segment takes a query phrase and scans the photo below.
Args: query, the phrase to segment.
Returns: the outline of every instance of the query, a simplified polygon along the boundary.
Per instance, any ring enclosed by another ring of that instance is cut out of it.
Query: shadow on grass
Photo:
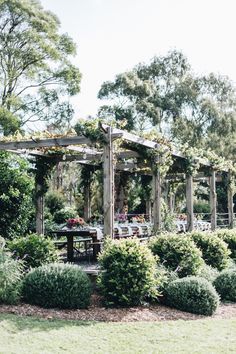
[[[38,332],[38,331],[42,332],[47,331],[69,327],[85,327],[97,324],[95,321],[84,321],[74,320],[52,319],[44,319],[31,316],[27,316],[11,314],[0,314],[0,327],[5,326],[6,321],[9,325],[12,330],[22,331],[29,330],[33,332]]]

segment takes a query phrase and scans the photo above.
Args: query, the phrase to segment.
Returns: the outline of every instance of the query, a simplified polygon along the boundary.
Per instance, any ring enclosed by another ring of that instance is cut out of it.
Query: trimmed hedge
[[[227,229],[224,229],[220,230],[216,230],[214,233],[220,238],[227,244],[229,249],[230,249],[231,253],[230,257],[236,262],[236,230],[234,229],[231,230]]]
[[[49,264],[31,270],[26,276],[23,283],[23,298],[28,303],[38,305],[47,308],[56,308],[54,307],[71,309],[82,308],[86,308],[90,305],[91,288],[91,284],[88,277],[78,266],[67,264]]]
[[[142,244],[136,239],[125,239],[117,241],[108,241],[102,253],[100,254],[99,259],[102,271],[98,280],[98,284],[104,297],[105,306],[134,306],[138,305],[148,296],[153,297],[157,297],[157,289],[156,291],[157,281],[155,275],[156,265],[156,261],[148,247]]]
[[[213,283],[217,291],[220,295],[223,301],[227,301],[236,302],[236,270],[225,270],[215,279],[214,283]]]
[[[200,269],[204,262],[201,257],[201,252],[196,246],[194,242],[188,237],[180,235],[172,234],[163,235],[157,236],[150,242],[150,247],[154,255],[156,255],[160,258],[160,262],[168,269],[173,271],[177,271],[178,275],[182,277],[189,275],[194,275],[198,273]]]
[[[227,267],[229,260],[230,251],[228,248],[227,244],[213,233],[209,233],[203,232],[195,231],[190,234],[191,238],[195,243],[200,250],[201,248],[203,258],[206,263],[207,264],[219,270],[225,269]]]
[[[37,267],[46,264],[58,261],[57,251],[54,244],[52,240],[44,237],[44,236],[36,234],[31,234],[24,237],[17,238],[13,240],[8,242],[8,247],[13,254],[13,257],[17,259],[23,259],[24,263],[26,269]]]
[[[207,315],[212,315],[216,310],[218,306],[219,302],[219,296],[214,287],[205,279],[193,276],[180,279],[174,281],[169,284],[166,290],[166,304],[172,307],[185,311],[198,314]]]

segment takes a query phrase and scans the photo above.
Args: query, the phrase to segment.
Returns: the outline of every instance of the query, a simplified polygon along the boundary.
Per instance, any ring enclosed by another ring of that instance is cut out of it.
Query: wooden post
[[[146,214],[149,218],[149,222],[152,222],[152,205],[151,200],[149,197],[146,201]]]
[[[232,228],[234,227],[234,206],[233,199],[234,195],[233,193],[232,186],[230,184],[231,178],[231,174],[229,171],[228,176],[228,186],[227,190],[228,198],[228,217],[229,227]]]
[[[154,227],[153,225],[154,231],[155,232],[159,232],[161,228],[161,180],[160,173],[158,172],[153,174],[153,221]]]
[[[44,233],[44,197],[45,196],[41,195],[42,186],[39,184],[37,184],[36,187],[36,233],[40,235],[43,235]]]
[[[107,136],[108,140],[106,145],[104,145],[103,160],[103,197],[104,219],[104,237],[109,236],[113,238],[114,230],[114,177],[113,154],[112,132],[112,128],[108,127]]]
[[[86,222],[91,218],[91,196],[90,183],[88,183],[84,188],[84,218]]]
[[[211,171],[210,182],[210,201],[211,219],[211,230],[213,231],[216,229],[217,225],[217,216],[216,199],[217,201],[216,194],[216,184],[215,171],[213,170]]]
[[[193,203],[193,176],[191,175],[187,175],[186,180],[186,200],[187,218],[187,231],[193,231],[194,227],[194,222]]]

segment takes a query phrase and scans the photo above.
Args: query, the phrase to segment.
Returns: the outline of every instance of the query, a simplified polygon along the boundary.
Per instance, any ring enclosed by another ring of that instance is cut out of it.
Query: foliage
[[[175,271],[170,270],[163,265],[162,264],[158,264],[156,270],[156,277],[157,277],[159,282],[157,288],[157,289],[160,294],[160,299],[161,301],[165,299],[166,293],[166,289],[170,282],[171,282],[178,279],[178,273]]]
[[[48,308],[58,307],[59,308],[87,308],[90,302],[91,286],[88,276],[76,265],[64,264],[49,264],[31,270],[25,277],[23,285],[23,297],[26,302]]]
[[[174,281],[169,284],[166,290],[167,295],[166,299],[166,303],[170,306],[185,311],[205,315],[212,315],[216,310],[218,306],[219,302],[219,297],[214,288],[207,280],[197,277],[193,276],[180,279]]]
[[[215,287],[217,292],[219,293],[221,298],[223,301],[227,301],[236,302],[236,269],[232,270],[225,270],[220,273],[213,283]]]
[[[99,257],[99,261],[102,271],[99,278],[99,284],[107,306],[134,306],[138,305],[148,296],[152,297],[157,295],[156,287],[157,283],[155,276],[155,259],[148,248],[135,239],[124,239],[117,241],[111,241],[107,242],[105,248]]]
[[[6,253],[4,249],[0,249],[0,303],[14,304],[19,301],[21,294],[21,289],[23,273],[23,269],[22,262],[18,260],[13,260],[10,254]]]
[[[24,260],[24,265],[26,269],[37,267],[47,263],[50,263],[58,260],[56,249],[52,240],[48,239],[41,235],[31,234],[26,236],[17,238],[9,242],[8,243],[8,247],[13,254],[14,258]]]
[[[55,212],[54,217],[54,221],[58,224],[62,224],[67,222],[65,221],[71,218],[75,218],[77,214],[76,210],[72,208],[68,207],[66,207],[62,209]]]
[[[223,230],[216,230],[215,233],[218,237],[222,239],[228,246],[228,247],[231,252],[230,256],[235,262],[236,260],[236,229],[231,230],[225,229],[221,229]]]
[[[48,207],[49,210],[52,215],[53,215],[58,211],[64,208],[65,206],[65,199],[63,195],[60,192],[56,191],[52,191],[48,193],[47,193],[45,197],[45,206]]]
[[[185,236],[181,236],[176,234],[163,234],[157,236],[153,238],[150,244],[150,247],[154,255],[156,255],[160,258],[160,262],[168,269],[177,272],[180,277],[183,277],[187,275],[193,275],[197,274],[199,270],[203,263],[201,256],[201,252],[196,246],[193,241],[189,238]]]
[[[170,138],[179,144],[186,144],[191,147],[196,147],[206,151],[210,149],[219,155],[234,159],[234,146],[236,126],[235,112],[236,102],[236,93],[232,83],[227,77],[211,73],[205,76],[198,76],[194,74],[187,59],[181,52],[174,50],[164,56],[154,57],[148,64],[139,64],[130,71],[117,75],[114,81],[108,81],[103,83],[98,94],[98,98],[109,100],[107,104],[100,107],[99,116],[115,120],[117,125],[123,124],[125,117],[126,125],[123,127],[127,130],[138,130],[143,131],[154,127],[160,133],[164,130]],[[189,154],[188,172],[196,171],[195,162]],[[212,166],[219,165],[219,161],[216,162],[214,158],[209,158],[212,162]]]
[[[228,263],[230,252],[228,248],[226,243],[214,234],[204,232],[196,231],[195,231],[190,234],[191,239],[194,241],[197,246],[197,247],[201,249],[203,258],[207,264],[219,270],[226,268]]]
[[[0,152],[0,211],[1,209],[0,218],[0,233],[4,238],[9,239],[24,233],[27,230],[29,223],[33,206],[31,194],[33,189],[33,181],[27,173],[28,167],[27,163],[22,159],[5,152]]]
[[[48,191],[49,185],[49,179],[54,168],[57,162],[56,158],[50,157],[51,158],[46,158],[42,156],[37,156],[34,161],[31,162],[34,164],[34,168],[32,171],[35,175],[35,179],[36,185],[40,189],[36,189],[36,196],[42,196]]]
[[[200,269],[198,276],[207,280],[211,283],[213,283],[213,282],[218,275],[219,275],[219,271],[215,268],[211,267],[210,265],[204,264]]]
[[[77,135],[81,136],[81,135],[86,137],[91,140],[92,143],[98,143],[98,145],[104,143],[102,144],[106,143],[106,139],[102,130],[100,126],[101,122],[101,120],[95,119],[88,119],[90,120],[82,121],[84,120],[79,120],[74,127],[75,131],[76,131]]]
[[[43,9],[38,0],[3,0],[0,4],[0,27],[1,31],[0,44],[0,92],[1,100],[0,105],[12,113],[17,117],[17,121],[13,118],[7,123],[12,131],[17,123],[22,127],[25,123],[40,120],[49,122],[57,129],[64,126],[69,123],[73,111],[67,100],[63,98],[77,94],[80,88],[80,80],[81,76],[78,68],[70,63],[70,57],[76,55],[76,48],[71,38],[66,34],[60,34],[60,23],[57,17],[52,13]]]

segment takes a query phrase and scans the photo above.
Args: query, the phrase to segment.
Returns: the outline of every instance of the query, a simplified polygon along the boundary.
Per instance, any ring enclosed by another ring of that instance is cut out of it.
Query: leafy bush
[[[50,263],[58,260],[57,252],[55,247],[53,241],[40,235],[35,234],[31,234],[24,237],[21,237],[8,242],[8,247],[13,254],[14,258],[20,259],[24,260],[24,264],[27,269],[31,267],[34,268],[42,265],[46,263]]]
[[[207,264],[219,270],[226,268],[228,263],[229,259],[230,252],[226,243],[221,239],[214,234],[203,232],[195,231],[190,234],[192,240],[196,243],[197,247],[201,249],[203,258]]]
[[[12,259],[11,256],[2,249],[0,249],[0,303],[14,304],[19,300],[21,293],[21,289],[23,273],[23,269],[22,262]]]
[[[31,270],[26,276],[23,283],[23,294],[24,300],[28,303],[38,305],[47,308],[52,308],[56,307],[61,308],[86,308],[89,306],[91,293],[91,284],[87,275],[76,265],[64,264],[49,264]]]
[[[0,218],[0,235],[7,239],[11,239],[26,232],[30,223],[31,211],[33,207],[32,198],[33,185],[33,180],[27,173],[28,165],[24,160],[5,152],[0,152],[0,211],[1,209]]]
[[[160,300],[162,300],[165,298],[166,294],[166,289],[170,282],[171,282],[178,279],[178,273],[174,271],[168,270],[165,266],[161,265],[158,265],[156,269],[156,277],[158,278],[158,282],[157,289],[160,294]]]
[[[103,251],[99,256],[99,260],[102,270],[98,282],[107,306],[112,306],[116,305],[121,306],[135,306],[141,303],[146,296],[152,297],[157,295],[156,287],[157,283],[155,276],[155,271],[156,261],[150,250],[136,239],[125,239],[117,241],[111,241],[107,242]]]
[[[220,273],[213,283],[216,289],[216,290],[220,295],[222,300],[230,301],[232,302],[236,302],[236,270],[225,270]]]
[[[181,310],[194,313],[206,315],[212,315],[216,310],[218,306],[219,302],[219,297],[216,291],[212,285],[206,280],[198,277],[193,276],[180,279],[174,281],[169,284],[166,290],[166,302],[169,306],[174,307]]]
[[[56,191],[51,191],[46,194],[45,200],[45,204],[46,206],[49,210],[52,215],[56,212],[60,210],[65,207],[65,199],[63,195],[60,192]]]
[[[165,235],[156,236],[150,243],[150,247],[154,255],[157,255],[160,259],[161,263],[163,263],[166,268],[170,270],[177,271],[179,276],[184,277],[182,276],[197,274],[200,268],[203,264],[203,261],[201,257],[201,252],[190,238],[174,234],[167,234]]]
[[[218,237],[222,239],[228,246],[229,250],[230,248],[231,253],[230,257],[236,262],[236,231],[235,229],[231,230],[227,229],[223,229],[221,230],[216,230],[215,233]]]
[[[219,274],[219,271],[217,269],[210,266],[206,264],[205,264],[200,268],[198,276],[203,278],[207,280],[212,283]]]
[[[77,214],[76,210],[75,210],[72,208],[66,207],[58,211],[54,214],[54,220],[57,224],[61,224],[67,222],[65,221],[71,218],[75,218]]]

